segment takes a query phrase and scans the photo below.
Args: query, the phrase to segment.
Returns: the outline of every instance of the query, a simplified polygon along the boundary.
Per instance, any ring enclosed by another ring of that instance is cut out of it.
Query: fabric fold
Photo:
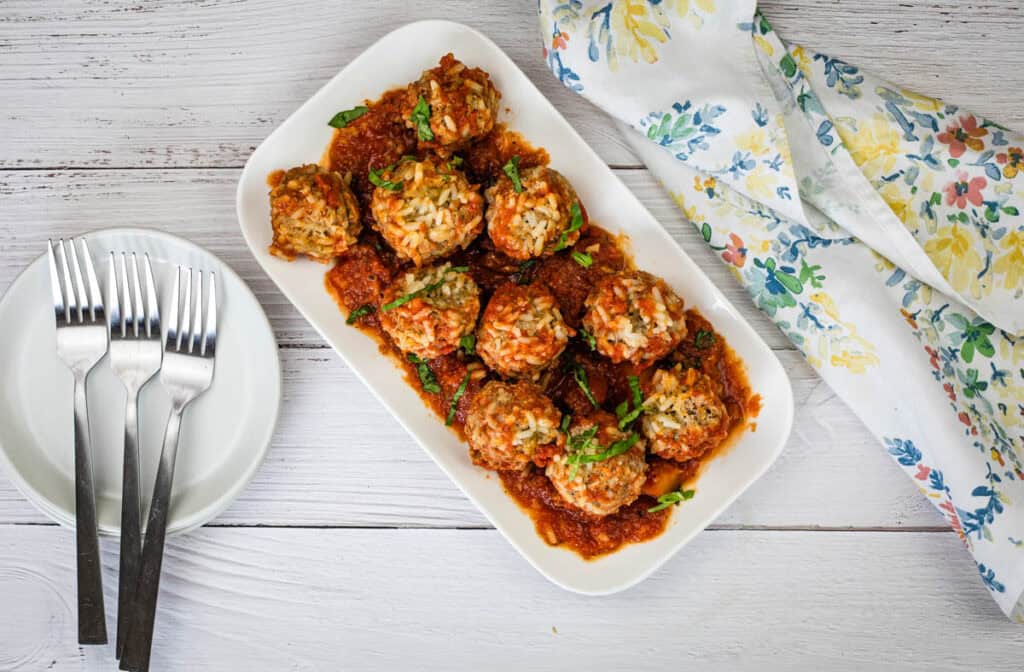
[[[1007,615],[1024,622],[1024,320],[1024,177],[1023,138],[998,124],[875,78],[851,64],[783,42],[751,2],[617,0],[600,2],[541,0],[540,17],[547,61],[556,77],[616,118],[635,152],[654,173],[762,311],[768,314],[941,512],[975,557],[982,581]]]

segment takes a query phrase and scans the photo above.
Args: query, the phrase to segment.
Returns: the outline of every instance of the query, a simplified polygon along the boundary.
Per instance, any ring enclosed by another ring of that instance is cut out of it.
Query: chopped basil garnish
[[[429,293],[441,287],[445,281],[445,277],[440,280],[429,284],[420,289],[400,297],[380,307],[382,311],[388,311],[401,306],[416,298]],[[449,267],[448,272],[461,272],[463,273],[469,271],[468,266]]]
[[[459,346],[467,355],[471,355],[475,354],[476,336],[471,333],[460,338]]]
[[[449,427],[454,420],[457,409],[458,402],[464,394],[470,379],[470,372],[467,372],[452,398],[445,423]]]
[[[694,343],[696,347],[703,349],[710,347],[715,343],[716,338],[713,332],[706,330],[699,330],[695,337]]]
[[[401,181],[392,181],[386,180],[381,177],[381,173],[385,170],[390,170],[394,168],[394,164],[384,169],[371,169],[369,172],[369,181],[376,186],[387,190],[396,191],[400,190],[404,183]]]
[[[423,390],[429,393],[436,394],[440,393],[441,389],[436,379],[427,362],[413,353],[407,353],[407,359],[416,366],[418,375]]]
[[[573,364],[573,375],[576,382],[594,408],[598,408],[599,404],[594,397],[589,385],[587,373],[581,365],[577,364]]]
[[[555,251],[560,251],[568,246],[568,235],[581,229],[583,222],[582,213],[578,202],[574,202],[571,207],[571,221],[570,226],[567,230],[563,231],[555,248]]]
[[[502,169],[512,182],[515,193],[521,193],[524,189],[522,185],[518,171],[518,166],[520,159],[519,155],[515,155],[504,165]]]
[[[641,388],[640,389],[639,377],[635,376],[627,376],[627,381],[632,394],[632,399],[634,407],[640,407],[643,402],[643,398]]]
[[[568,434],[568,429],[572,419],[572,414],[567,413],[562,416],[560,427],[560,432]]]
[[[657,500],[659,504],[646,510],[650,513],[656,512],[662,510],[680,502],[692,499],[695,494],[694,490],[680,490],[660,495]]]
[[[618,425],[619,429],[624,429],[638,418],[646,409],[642,406],[638,406],[631,411],[620,416]]]
[[[366,114],[370,109],[365,106],[357,106],[350,109],[341,111],[336,114],[329,120],[328,125],[338,129],[343,128],[356,119]]]
[[[598,462],[603,461],[622,454],[628,451],[639,441],[640,437],[638,434],[632,433],[625,438],[614,442],[605,451],[590,454],[583,452],[585,448],[589,447],[590,442],[571,454],[567,458],[567,463],[575,465]]]
[[[582,328],[578,330],[578,334],[585,340],[589,347],[592,351],[596,349],[596,339],[591,333],[586,330]]]
[[[585,268],[588,268],[592,265],[593,261],[592,257],[589,254],[573,250],[571,254],[573,260]]]
[[[454,266],[449,268],[449,272],[454,272],[465,273],[469,271],[469,266]]]
[[[449,167],[457,167],[463,165],[463,160],[461,156],[453,155],[448,162]]]
[[[410,118],[416,125],[419,140],[424,141],[431,141],[435,138],[430,126],[430,121],[431,111],[430,107],[423,97],[419,96],[416,106],[414,107]]]
[[[375,311],[375,307],[369,304],[365,304],[358,307],[350,312],[346,320],[346,324],[351,325],[355,323],[358,319]]]

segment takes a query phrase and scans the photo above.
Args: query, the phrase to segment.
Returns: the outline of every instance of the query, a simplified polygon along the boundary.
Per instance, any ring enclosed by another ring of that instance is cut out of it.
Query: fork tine
[[[152,269],[148,252],[144,257],[145,287],[147,312],[146,313],[146,329],[147,337],[159,337],[160,323],[159,312]]]
[[[48,262],[51,285],[52,299],[58,323],[62,317],[66,322],[69,318],[60,284],[60,279],[58,275],[52,240],[48,240],[47,248]]]
[[[78,320],[81,324],[85,319],[84,315],[85,311],[88,307],[88,300],[78,255],[74,243],[74,239],[65,242],[70,252],[71,266],[78,305]]]
[[[178,341],[178,350],[180,351],[183,344],[191,351],[190,331],[192,295],[192,270],[190,267],[187,271],[183,305],[180,327],[181,331]]]
[[[141,328],[145,321],[145,316],[141,288],[137,255],[133,252],[131,256],[132,288],[134,296],[134,336],[139,337],[143,330]]]
[[[196,301],[194,319],[189,347],[189,353],[201,354],[202,350],[202,340],[204,335],[202,326],[203,304],[203,273],[201,270],[197,272],[197,280],[195,292]]]
[[[66,247],[63,239],[59,239],[59,253],[64,282],[65,294],[67,301],[68,310],[66,314],[68,323],[71,323],[71,315],[72,311],[77,312],[78,319],[81,321],[81,307],[76,296],[67,259]]]
[[[106,304],[107,308],[108,324],[110,330],[111,336],[117,334],[123,337],[124,333],[122,325],[120,307],[117,288],[117,279],[115,263],[115,255],[113,251],[110,251],[108,259],[107,298]]]
[[[92,320],[97,319],[97,313],[102,313],[103,309],[103,302],[101,290],[97,278],[90,251],[84,238],[79,238],[79,244],[81,248],[88,286],[90,313]]]
[[[178,327],[179,305],[179,295],[181,266],[175,268],[175,275],[170,306],[170,310],[167,317],[168,323],[165,346],[165,350],[177,350],[179,343]]]
[[[214,273],[210,272],[209,277],[209,284],[210,284],[206,318],[206,330],[203,337],[202,346],[202,354],[205,356],[215,356],[215,350],[217,331],[217,305],[215,277]]]
[[[122,335],[127,337],[135,322],[135,317],[133,312],[132,301],[129,285],[129,280],[128,271],[126,263],[126,255],[123,251],[120,255],[121,294],[124,305],[120,326]]]

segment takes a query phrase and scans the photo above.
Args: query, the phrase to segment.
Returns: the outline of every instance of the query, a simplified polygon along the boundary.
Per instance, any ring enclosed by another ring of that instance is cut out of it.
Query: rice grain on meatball
[[[630,271],[603,278],[591,292],[585,302],[586,312],[582,321],[583,325],[596,340],[596,349],[616,363],[628,360],[637,365],[649,365],[675,348],[686,334],[684,303],[661,279],[643,271]]]
[[[672,369],[656,371],[647,386],[641,425],[642,431],[653,453],[665,458],[680,461],[698,458],[725,439],[729,431],[729,415],[724,404],[716,393],[712,381],[708,376],[693,369],[683,370],[680,365]]]
[[[450,53],[443,56],[438,66],[423,72],[419,80],[411,85],[404,115],[407,126],[416,132],[420,148],[432,148],[445,156],[488,134],[494,127],[497,117],[500,94],[491,82],[488,73],[478,68],[469,68]]]
[[[564,444],[564,435],[559,430],[561,414],[548,397],[534,384],[525,382],[509,383],[490,381],[473,397],[465,424],[465,431],[472,461],[479,466],[496,470],[519,470],[531,463],[539,452],[548,453],[560,450]]]
[[[497,249],[514,259],[521,260],[550,255],[560,249],[571,246],[579,239],[583,218],[576,193],[566,179],[559,172],[544,166],[536,166],[518,172],[521,190],[517,193],[515,184],[507,174],[503,174],[485,194],[488,205],[486,213],[488,234]]]
[[[383,294],[380,312],[381,325],[402,352],[411,353],[425,359],[432,359],[451,352],[457,348],[461,338],[473,332],[480,308],[479,288],[467,273],[455,270],[446,262],[440,266],[415,269],[403,274],[387,287]]]
[[[565,324],[554,296],[545,286],[535,284],[526,286],[507,283],[497,289],[486,306],[478,332],[477,352],[489,367],[505,377],[534,379],[562,353],[575,331]]]
[[[374,190],[370,207],[374,218],[373,226],[402,259],[410,260],[418,266],[448,255],[457,249],[467,247],[483,229],[483,199],[475,185],[471,185],[461,172],[432,156],[422,161],[405,160],[377,174],[381,185]]]
[[[361,230],[358,205],[354,195],[340,174],[325,169],[315,164],[306,164],[272,176],[271,181],[276,182],[269,193],[273,239],[269,251],[276,256],[290,260],[299,255],[306,255],[318,261],[325,262],[343,254],[354,245]]]
[[[599,411],[592,415],[574,421],[570,427],[566,453],[555,456],[546,468],[546,474],[558,492],[568,503],[593,515],[606,516],[633,502],[639,495],[646,478],[645,443],[639,435],[619,430],[616,419],[609,413]]]

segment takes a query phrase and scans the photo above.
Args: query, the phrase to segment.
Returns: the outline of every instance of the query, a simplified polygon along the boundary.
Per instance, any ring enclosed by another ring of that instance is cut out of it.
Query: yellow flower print
[[[755,128],[751,130],[737,135],[735,142],[737,148],[749,152],[755,156],[760,156],[765,154],[770,150],[766,142],[767,134],[763,128]]]
[[[650,64],[658,61],[657,45],[665,43],[668,39],[667,30],[669,26],[669,21],[660,8],[643,0],[620,0],[613,4],[611,20],[615,43],[616,55],[625,57],[635,62],[641,59]]]
[[[927,112],[937,112],[942,110],[944,106],[942,102],[930,97],[919,94],[902,88],[899,92],[902,96],[913,102],[917,109]]]
[[[982,260],[975,248],[969,230],[956,223],[939,229],[935,237],[925,242],[924,249],[939,270],[957,292],[966,291],[982,267]]]
[[[791,50],[791,55],[797,66],[806,76],[810,75],[811,60],[808,56],[805,49],[801,46],[797,46]]]
[[[670,1],[666,4],[680,16],[685,16],[691,13],[701,12],[707,14],[712,14],[716,11],[715,0],[668,0]]]
[[[919,214],[912,195],[905,193],[899,182],[887,182],[878,190],[882,198],[909,231],[916,234],[921,226],[921,218]]]
[[[1010,291],[1024,287],[1024,234],[1020,231],[1011,231],[1004,236],[999,247],[1004,251],[993,264],[993,271],[998,275],[1005,275],[1004,287]]]
[[[755,44],[760,48],[763,53],[769,57],[772,57],[774,54],[774,49],[772,45],[765,39],[760,35],[755,35],[754,38]]]
[[[871,118],[860,123],[855,132],[843,124],[837,124],[836,129],[850,153],[852,158],[870,180],[893,170],[898,155],[903,153],[900,146],[900,135],[894,124],[881,114],[875,114]]]
[[[838,308],[833,298],[823,290],[809,295],[809,299],[820,306],[827,316],[846,331],[843,335],[830,338],[827,347],[831,354],[828,360],[832,366],[844,368],[854,374],[864,374],[869,367],[880,365],[880,361],[876,354],[876,348],[871,342],[857,334],[857,329],[855,324],[841,320]],[[822,342],[818,349],[822,349],[826,346]]]
[[[745,180],[745,185],[749,194],[754,197],[763,200],[771,199],[773,194],[773,188],[775,184],[775,177],[773,173],[762,166],[758,166],[755,170],[748,174]]]

